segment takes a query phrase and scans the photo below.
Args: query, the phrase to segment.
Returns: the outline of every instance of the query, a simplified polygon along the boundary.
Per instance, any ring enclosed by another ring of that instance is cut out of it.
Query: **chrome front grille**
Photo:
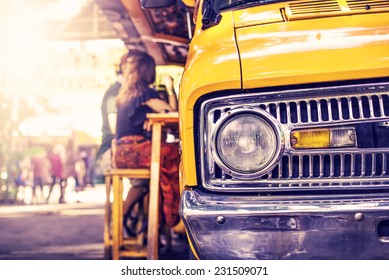
[[[284,155],[279,165],[269,174],[263,177],[265,179],[269,178],[278,179],[295,179],[306,178],[310,179],[319,178],[342,178],[373,177],[389,175],[388,165],[389,159],[389,154],[384,152],[358,153],[359,152],[351,153],[346,151],[342,153],[322,154],[317,154],[313,153],[308,155]]]
[[[333,122],[340,121],[376,119],[383,118],[389,116],[389,97],[388,93],[374,94],[365,94],[359,95],[357,91],[345,96],[329,97],[331,98],[321,97],[309,100],[305,98],[296,99],[287,101],[262,102],[256,106],[269,112],[282,124],[295,124]]]
[[[342,187],[351,188],[385,188],[389,186],[389,145],[381,144],[374,146],[363,146],[364,139],[359,135],[359,141],[362,145],[352,148],[313,149],[299,150],[292,149],[290,145],[290,131],[301,128],[315,128],[349,126],[378,126],[378,124],[389,120],[389,84],[383,83],[354,86],[344,86],[276,92],[262,92],[209,99],[201,104],[200,115],[200,131],[205,131],[200,136],[200,144],[202,153],[198,155],[201,160],[201,175],[204,187],[210,189],[243,191],[260,190],[264,191],[294,189],[329,189]],[[247,181],[235,178],[223,171],[213,159],[209,143],[210,136],[218,119],[229,111],[242,106],[258,108],[265,110],[275,117],[281,125],[285,138],[285,149],[279,162],[272,171],[258,179]],[[375,136],[382,137],[389,136],[389,128],[383,128],[379,131],[385,134]]]

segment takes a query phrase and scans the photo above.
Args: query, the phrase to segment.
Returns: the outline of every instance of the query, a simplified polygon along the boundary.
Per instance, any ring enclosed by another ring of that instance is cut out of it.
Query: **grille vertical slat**
[[[277,120],[281,123],[283,123],[281,117],[281,108],[279,103],[276,103]]]
[[[361,158],[361,175],[359,176],[363,177],[361,176],[366,176],[366,169],[365,167],[366,155],[362,155]]]
[[[311,155],[309,156],[310,166],[309,173],[309,177],[312,178],[314,173],[313,166],[313,161],[314,163],[313,156]]]
[[[334,166],[335,168],[334,161],[334,155],[330,155],[330,163],[329,161],[330,167],[330,177],[333,178],[334,176],[334,171],[335,173]],[[324,161],[323,164],[324,166]]]
[[[341,155],[341,159],[340,164],[341,167],[340,168],[341,172],[340,175],[342,178],[345,174],[345,155]]]
[[[359,97],[357,98],[358,102],[359,114],[361,118],[364,116],[363,109],[362,101],[362,97]]]
[[[371,96],[368,96],[369,110],[370,114],[370,118],[374,117],[375,113],[374,115],[374,110],[373,101]]]
[[[351,154],[351,158],[350,171],[351,176],[352,178],[355,174],[355,163],[356,165],[355,160],[355,155],[353,154]]]
[[[384,109],[384,103],[383,99],[381,95],[378,96],[380,108],[380,117],[384,117],[385,116]]]
[[[303,156],[299,155],[299,178],[302,178],[303,176]]]
[[[318,122],[322,122],[322,113],[321,102],[319,102],[321,101],[317,102],[317,108]]]
[[[307,122],[310,123],[312,122],[311,113],[311,107],[309,106],[309,102],[306,102],[307,106]]]
[[[290,104],[292,103],[287,103],[286,105],[286,109],[287,123],[292,123],[292,117],[291,106]]]
[[[342,109],[342,99],[338,99],[337,102],[337,106],[340,118],[343,119],[347,119],[345,114],[345,110]]]
[[[301,111],[300,102],[296,102],[297,118],[297,123],[300,124],[301,122]]]
[[[354,110],[352,110],[353,106],[352,105],[352,100],[350,97],[348,100],[348,105],[351,110],[350,109],[349,115],[351,120],[354,120],[355,118],[354,114]]]
[[[290,172],[287,170],[288,166],[288,160],[286,156],[285,156],[281,158],[283,159],[282,160],[280,164],[281,164],[281,178],[287,178],[287,174]]]
[[[329,99],[328,106],[328,116],[329,120],[332,120],[333,119],[332,108],[330,100]]]
[[[292,162],[292,157],[288,157],[288,168],[289,178],[291,178],[293,174],[293,169],[292,165],[293,167]]]

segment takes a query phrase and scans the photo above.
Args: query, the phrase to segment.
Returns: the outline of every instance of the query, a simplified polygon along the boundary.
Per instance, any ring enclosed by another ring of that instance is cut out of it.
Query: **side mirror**
[[[141,3],[142,8],[147,9],[164,8],[172,6],[176,4],[176,0],[140,0],[140,5]]]

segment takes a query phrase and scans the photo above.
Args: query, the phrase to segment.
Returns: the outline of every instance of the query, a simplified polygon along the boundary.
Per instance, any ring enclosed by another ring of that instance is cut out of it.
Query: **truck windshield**
[[[236,8],[239,9],[249,6],[263,5],[275,3],[280,2],[285,2],[288,0],[215,0],[213,1],[214,5],[214,9],[219,12],[223,10],[232,9]]]

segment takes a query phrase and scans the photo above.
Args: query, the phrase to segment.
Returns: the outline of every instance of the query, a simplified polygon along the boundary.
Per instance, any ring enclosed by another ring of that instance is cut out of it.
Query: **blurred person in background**
[[[50,164],[47,158],[45,150],[31,157],[31,166],[33,174],[33,183],[32,190],[33,188],[32,197],[32,204],[38,203],[42,203],[45,201],[43,192],[43,188],[46,182],[45,183],[47,176],[48,178]],[[40,193],[38,198],[37,192],[37,188],[39,187],[40,189]]]
[[[72,138],[70,138],[67,143],[66,145],[64,165],[63,172],[64,180],[65,178],[68,182],[69,177],[74,179],[74,188],[77,188],[78,184],[77,180],[76,165],[76,161],[77,161],[74,142]],[[64,188],[64,192],[65,194],[65,190]]]
[[[76,182],[77,182],[75,190],[77,192],[86,186],[87,168],[87,153],[83,150],[81,150],[78,157],[77,161],[75,163],[76,178]]]
[[[102,124],[102,142],[96,156],[96,160],[97,164],[100,168],[100,173],[105,174],[111,169],[112,165],[112,160],[111,143],[114,138],[114,135],[116,128],[117,115],[116,98],[123,81],[122,71],[123,62],[125,62],[128,54],[124,54],[121,58],[116,72],[117,78],[115,82],[108,88],[104,94],[101,106]]]
[[[50,163],[51,179],[51,183],[49,192],[46,201],[49,202],[50,196],[52,192],[55,185],[58,184],[60,192],[59,203],[64,203],[64,193],[67,185],[67,181],[64,177],[63,170],[63,164],[64,158],[63,160],[64,155],[60,152],[65,148],[63,148],[59,145],[55,145],[49,152],[49,154],[48,158]]]
[[[25,185],[25,178],[23,178],[22,161],[23,159],[21,155],[19,155],[13,160],[12,167],[12,172],[14,173],[13,177],[14,179],[14,183],[16,187],[24,187]]]

